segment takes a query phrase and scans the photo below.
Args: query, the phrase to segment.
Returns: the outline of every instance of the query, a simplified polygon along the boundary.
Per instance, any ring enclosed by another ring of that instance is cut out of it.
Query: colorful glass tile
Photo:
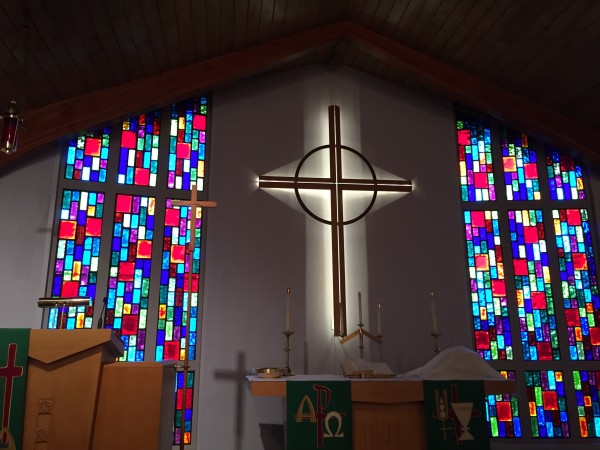
[[[104,207],[104,193],[69,190],[64,190],[60,206],[60,218],[58,226],[57,246],[54,264],[51,296],[60,298],[73,297],[89,297],[94,301],[96,296],[97,276],[101,239]],[[68,329],[83,328],[92,328],[93,314],[93,306],[81,306],[65,308],[50,308],[47,328],[64,328]]]
[[[538,176],[536,150],[530,146],[527,134],[515,132],[504,128],[501,133],[501,141],[503,168],[507,199],[510,200],[540,200],[541,198]]]
[[[600,360],[600,313],[600,301],[588,211],[584,209],[562,209],[552,211],[555,232],[562,291],[568,335],[570,356],[572,360]]]
[[[123,121],[121,139],[121,147],[117,182],[121,184],[155,187],[158,167],[160,125],[160,110]]]
[[[512,346],[511,329],[509,320],[503,259],[497,211],[464,211],[465,226],[472,312],[475,336],[476,351],[486,360],[504,360],[513,358]]]
[[[462,201],[483,201],[496,200],[492,158],[491,135],[489,124],[480,119],[474,119],[462,117],[457,120],[456,127],[459,158],[459,164]]]
[[[516,396],[509,394],[500,394],[496,395],[491,395],[487,396],[487,414],[489,433],[491,437],[512,438],[518,438],[522,437],[522,432],[519,414],[518,401]],[[515,381],[516,379],[514,371],[499,371],[507,380]]]
[[[560,354],[548,256],[546,245],[545,234],[542,211],[537,210],[508,211],[509,228],[512,247],[512,251],[517,303],[523,352],[523,359],[528,360],[560,360]]]
[[[581,165],[577,164],[571,156],[558,153],[557,151],[552,151],[546,159],[550,194],[551,200],[573,200],[586,198]]]
[[[195,371],[188,371],[186,391],[185,412],[185,418],[183,424],[184,444],[191,444],[193,407]],[[177,372],[176,376],[175,411],[173,445],[179,445],[181,442],[182,420],[183,410],[183,390],[184,372]]]
[[[565,438],[570,437],[567,408],[563,375],[562,371],[552,371],[525,371],[527,395],[529,406],[529,411],[532,434],[533,438],[561,437]]]
[[[201,97],[172,105],[170,140],[167,187],[171,188],[189,190],[192,183],[196,183],[200,192],[204,187],[204,169],[207,134],[207,97]]]
[[[105,328],[112,328],[124,343],[124,353],[120,360],[125,361],[143,361],[144,357],[152,257],[152,245],[154,236],[155,216],[155,198],[118,194],[116,198],[107,297]]]
[[[600,438],[600,371],[573,371],[573,377],[580,433],[581,437],[586,438]]]
[[[182,206],[172,206],[172,199],[167,199],[166,204],[159,297],[159,303],[156,348],[156,360],[183,360],[185,345],[185,328],[187,311],[184,311],[184,305],[188,303],[188,276],[190,232],[189,227],[191,207]],[[198,289],[200,265],[201,208],[196,209],[197,225],[195,240],[195,249],[192,266],[192,295],[190,301],[190,328],[189,359],[195,359],[198,310]]]
[[[65,163],[65,179],[98,182],[105,182],[108,162],[110,135],[110,128],[104,128],[78,136],[77,138],[69,141]]]

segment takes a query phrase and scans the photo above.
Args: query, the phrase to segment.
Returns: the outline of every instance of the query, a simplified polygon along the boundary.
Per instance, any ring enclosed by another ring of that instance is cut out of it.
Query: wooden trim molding
[[[26,130],[20,132],[17,152],[10,156],[0,155],[0,173],[5,170],[36,154],[38,147],[67,135],[140,111],[163,107],[175,101],[201,94],[218,86],[256,74],[305,55],[324,46],[333,44],[343,36],[343,24],[335,23],[313,29],[199,62],[158,75],[126,83],[27,111],[24,116]]]
[[[510,92],[461,70],[443,63],[351,22],[345,22],[344,26],[350,39],[371,54],[378,57],[394,68],[405,71],[417,76],[448,96],[452,100],[475,109],[549,142],[578,152],[578,156],[600,163],[600,131],[587,125],[544,107],[526,98]]]
[[[393,40],[347,20],[329,24],[205,60],[158,75],[134,81],[34,109],[25,112],[25,129],[20,134],[18,151],[11,156],[0,155],[0,173],[39,153],[41,146],[67,135],[140,111],[162,107],[171,103],[259,73],[329,45],[333,45],[343,40],[351,41],[395,68],[419,77],[450,99],[504,121],[522,130],[568,150],[576,150],[580,158],[600,163],[600,131],[501,88],[409,48]]]

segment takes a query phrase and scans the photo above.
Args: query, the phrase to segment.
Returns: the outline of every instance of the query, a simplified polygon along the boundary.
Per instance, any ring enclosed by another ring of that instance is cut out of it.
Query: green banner
[[[30,329],[0,329],[0,417],[1,421],[0,432],[0,448],[21,450],[22,446],[22,439],[26,389],[26,378]]]
[[[469,381],[462,380],[458,381],[423,381],[426,422],[426,429],[428,440],[428,450],[449,450],[453,449],[470,450],[490,450],[490,442],[487,429],[485,406],[485,395],[483,381]]]
[[[351,388],[350,381],[286,381],[287,422],[286,443],[286,450],[308,450],[315,449],[352,450],[352,417]]]

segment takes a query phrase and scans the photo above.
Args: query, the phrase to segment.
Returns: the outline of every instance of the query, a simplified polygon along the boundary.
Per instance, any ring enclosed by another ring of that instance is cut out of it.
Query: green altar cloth
[[[429,381],[425,380],[423,383],[428,450],[450,450],[454,449],[469,450],[490,450],[490,444],[486,422],[484,381]]]
[[[310,450],[314,449],[337,450],[352,450],[352,415],[351,386],[350,381],[286,381],[287,415],[286,450]]]

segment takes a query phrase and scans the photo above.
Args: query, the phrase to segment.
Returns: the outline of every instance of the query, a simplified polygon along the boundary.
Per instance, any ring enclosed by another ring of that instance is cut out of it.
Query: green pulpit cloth
[[[449,450],[453,449],[470,450],[490,450],[490,442],[486,423],[485,394],[483,381],[427,381],[423,381],[426,430],[428,443],[428,450]]]
[[[0,416],[1,420],[0,435],[0,448],[16,449],[20,450],[22,446],[22,439],[26,389],[26,378],[30,329],[0,329]]]
[[[350,381],[286,381],[287,422],[286,441],[286,450],[310,450],[314,449],[337,450],[352,450],[352,415],[351,388]]]

